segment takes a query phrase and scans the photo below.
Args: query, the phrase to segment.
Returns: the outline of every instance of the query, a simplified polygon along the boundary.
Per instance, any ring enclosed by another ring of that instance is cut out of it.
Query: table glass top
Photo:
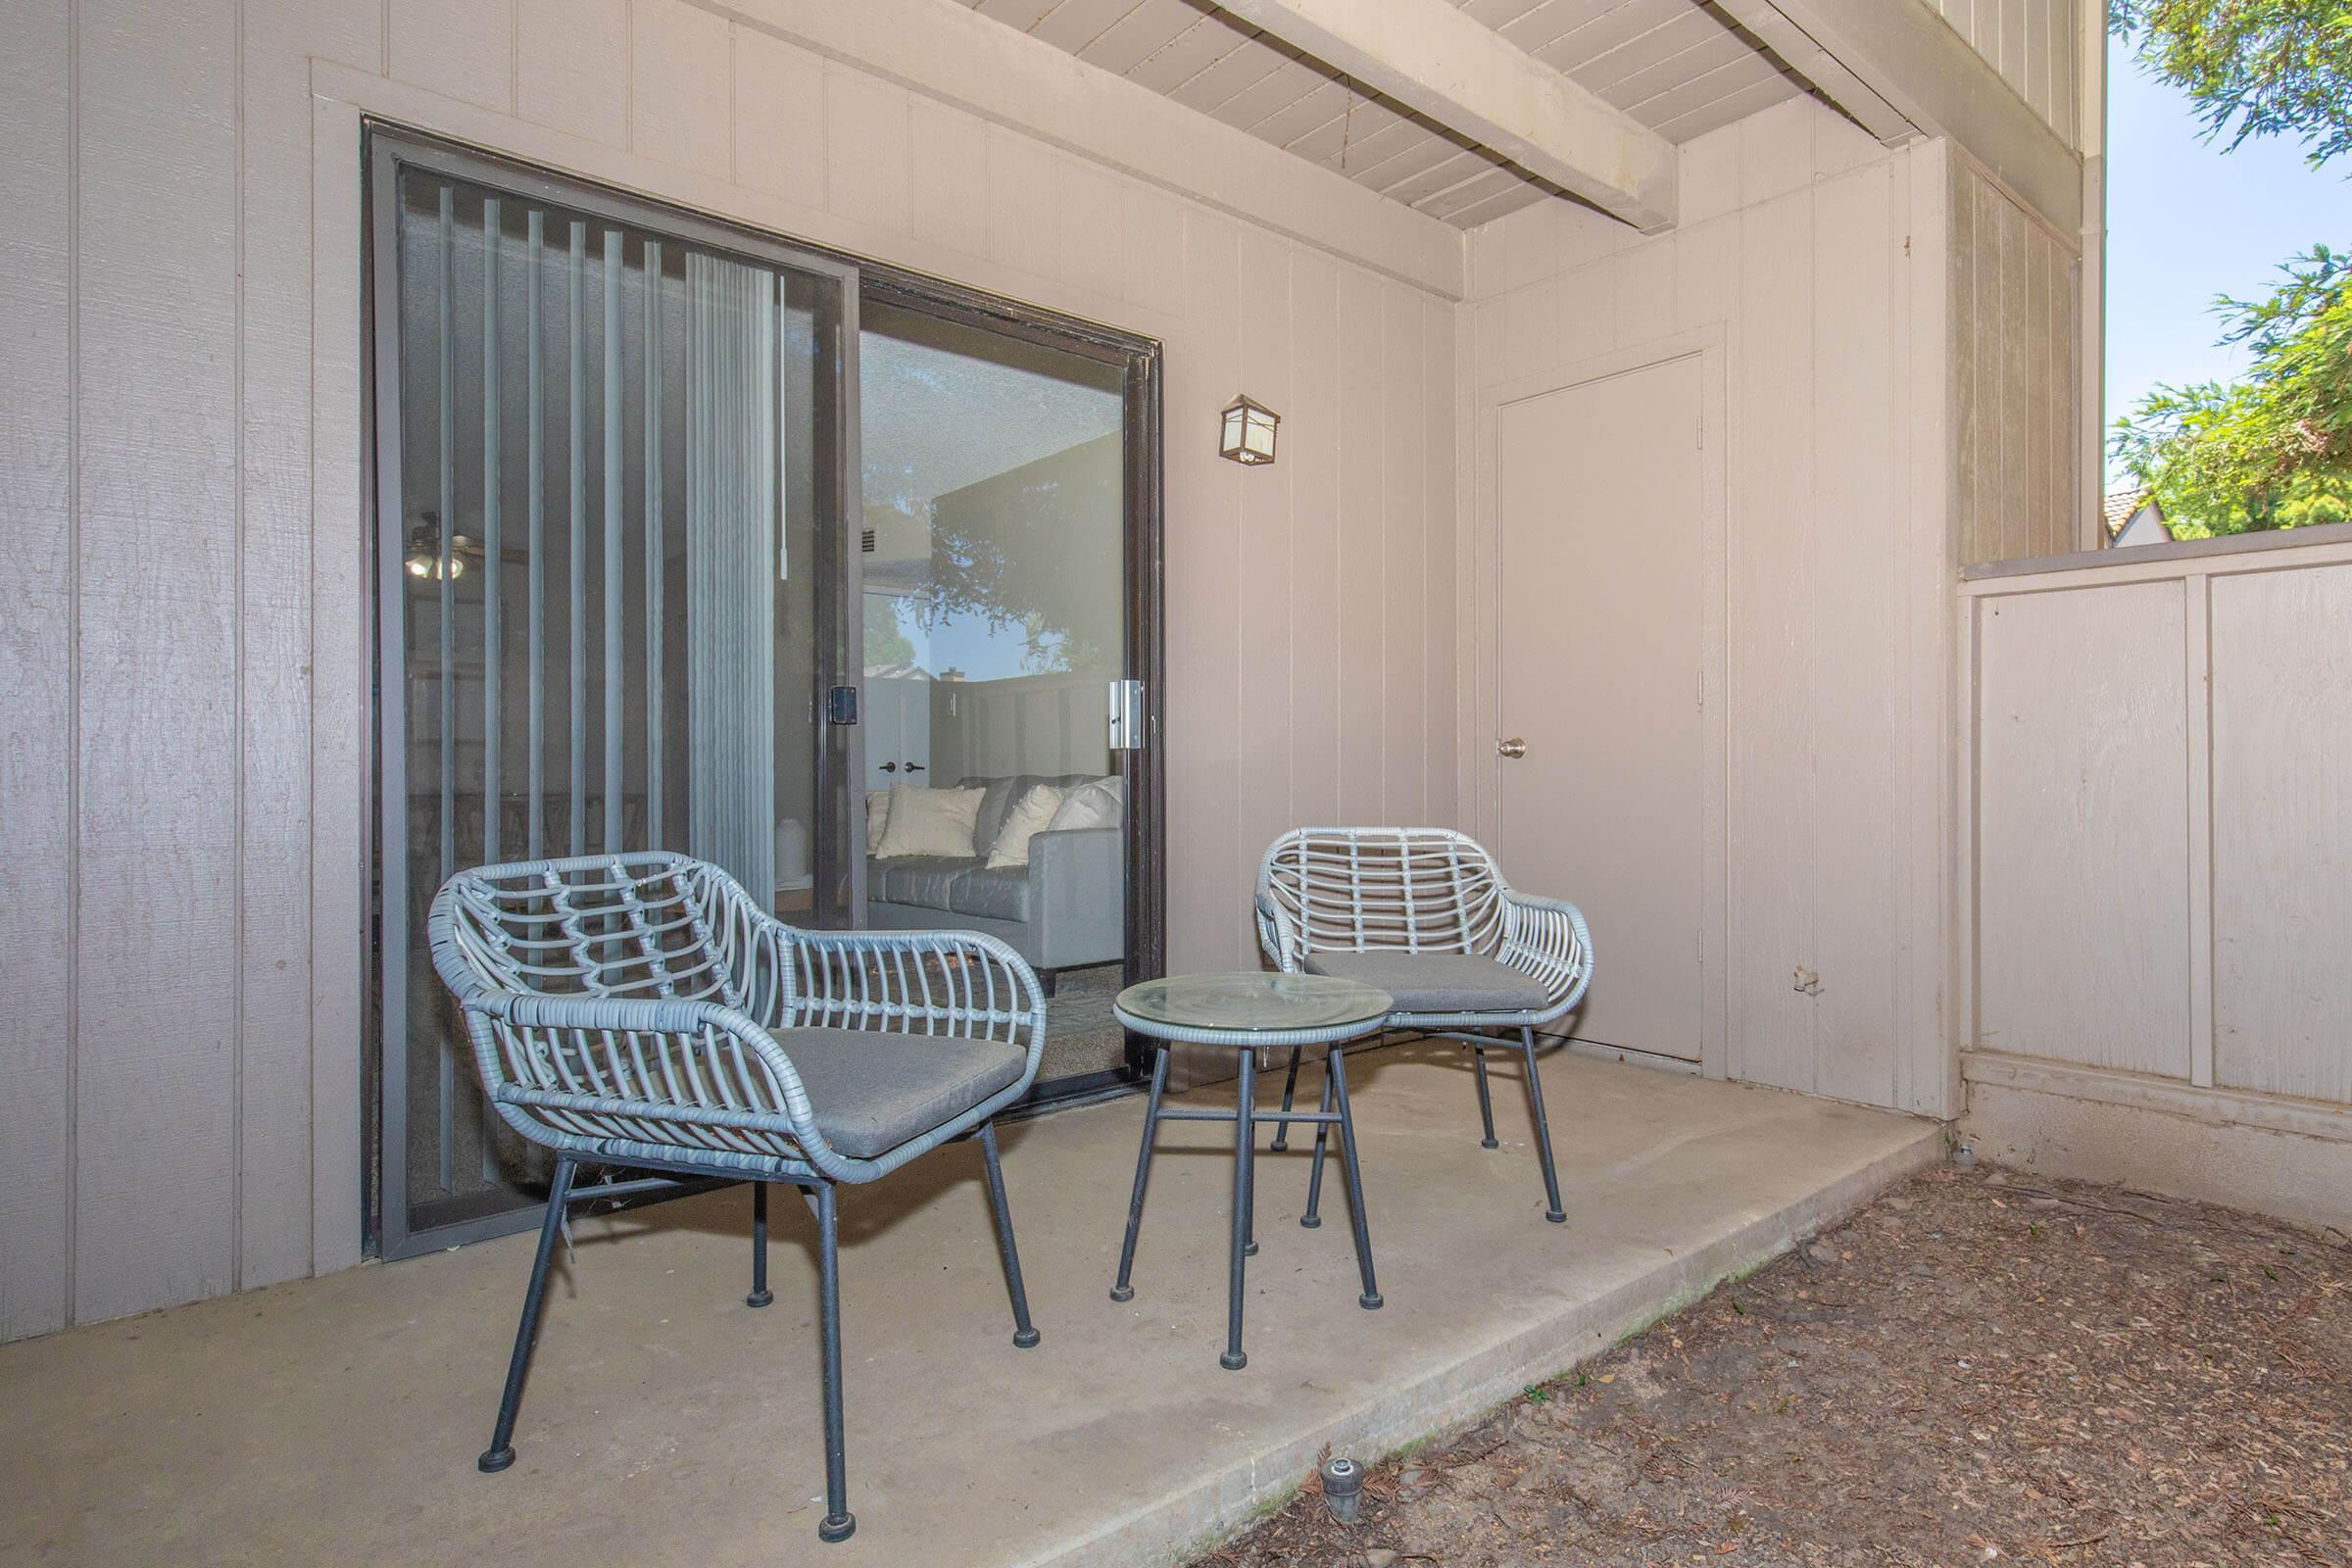
[[[1114,1004],[1118,1011],[1141,1023],[1161,1023],[1188,1029],[1230,1031],[1240,1035],[1332,1028],[1382,1018],[1395,1007],[1389,993],[1357,982],[1322,976],[1269,972],[1236,972],[1178,976],[1143,982],[1121,991]]]

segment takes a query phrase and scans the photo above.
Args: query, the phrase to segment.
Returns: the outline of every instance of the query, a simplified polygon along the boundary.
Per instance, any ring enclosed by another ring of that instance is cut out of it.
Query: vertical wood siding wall
[[[1964,564],[2049,557],[2082,548],[2081,267],[2077,251],[2012,201],[1963,158],[1950,159],[1950,400],[1955,452],[1952,507]]]
[[[1973,582],[1968,588],[1976,681],[1972,712],[1973,838],[1969,1042],[1979,1051],[2077,1067],[2120,1071],[2205,1089],[2352,1105],[2351,973],[2340,957],[2352,865],[2343,756],[2352,733],[2352,653],[2341,631],[2352,614],[2352,544],[2189,553],[2157,563],[2130,559]],[[2215,1097],[2207,1119],[2233,1120],[2230,1101]],[[2352,1118],[2336,1118],[2333,1136],[2352,1140]]]
[[[1721,1070],[1734,1077],[1939,1114],[1953,1103],[1943,1013],[1948,657],[1954,570],[1944,507],[1944,148],[1937,142],[1892,154],[1818,105],[1796,100],[1685,146],[1682,228],[1652,240],[1562,208],[1529,209],[1473,234],[1471,325],[1462,360],[1465,433],[1481,398],[1578,380],[1575,366],[1694,331],[1720,330],[1727,345],[1727,470],[1728,864],[1707,873],[1726,905],[1727,1037]],[[1495,821],[1493,536],[1486,522],[1464,528],[1460,612],[1465,629],[1461,746],[1465,812],[1482,830]],[[1494,452],[1475,449],[1464,460],[1470,483],[1492,496]],[[1797,989],[1799,967],[1820,976],[1817,993]],[[1462,515],[1492,517],[1483,499]]]
[[[1453,821],[1455,305],[805,49],[753,20],[781,9],[652,0],[23,0],[0,51],[0,483],[11,529],[12,591],[0,604],[0,847],[12,880],[0,918],[0,1337],[14,1337],[342,1266],[359,1258],[366,607],[362,573],[358,109],[1162,337],[1166,349],[1171,963],[1192,968],[1247,961],[1253,858],[1278,829],[1301,820]],[[1241,388],[1284,413],[1282,462],[1249,472],[1214,457],[1215,412]]]
[[[1926,0],[2070,146],[2082,146],[2078,107],[2082,7],[2080,0]]]

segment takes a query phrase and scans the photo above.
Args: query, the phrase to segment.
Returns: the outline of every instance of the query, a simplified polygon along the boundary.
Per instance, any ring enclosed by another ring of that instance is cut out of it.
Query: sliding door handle
[[[1146,746],[1145,685],[1140,679],[1119,679],[1107,682],[1107,743],[1110,750],[1138,750]]]

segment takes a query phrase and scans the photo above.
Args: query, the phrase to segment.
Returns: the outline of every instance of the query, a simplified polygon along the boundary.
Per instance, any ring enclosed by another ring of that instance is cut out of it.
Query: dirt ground
[[[1525,1565],[1816,1564],[2352,1564],[2352,1244],[2224,1209],[2010,1172],[1942,1170],[1916,1177],[1838,1229],[1521,1397],[1457,1437],[1373,1468],[1355,1526],[1335,1524],[1316,1487],[1196,1567],[1521,1568]]]

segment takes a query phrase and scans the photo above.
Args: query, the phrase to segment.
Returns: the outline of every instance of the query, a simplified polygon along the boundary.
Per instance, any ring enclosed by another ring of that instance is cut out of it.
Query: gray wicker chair
[[[495,865],[459,873],[435,897],[427,930],[436,968],[463,1005],[488,1102],[516,1134],[557,1153],[553,1181],[492,1442],[478,1468],[493,1473],[514,1463],[512,1439],[554,1251],[569,1203],[598,1194],[573,1185],[580,1163],[641,1168],[679,1178],[737,1178],[754,1184],[753,1307],[766,1306],[766,1184],[791,1183],[808,1199],[818,1227],[827,1508],[818,1534],[829,1542],[848,1538],[837,1242],[836,1187],[874,1180],[955,1138],[979,1140],[1019,1347],[1035,1345],[991,1118],[1029,1089],[1043,1053],[1045,1009],[1036,975],[1003,943],[971,933],[854,933],[797,930],[768,917],[724,871],[678,854],[640,853]]]
[[[1384,1026],[1467,1043],[1474,1053],[1485,1148],[1497,1148],[1485,1054],[1491,1045],[1515,1046],[1522,1055],[1550,1222],[1565,1222],[1537,1064],[1535,1030],[1571,1012],[1583,996],[1592,974],[1592,945],[1585,919],[1575,906],[1511,890],[1489,852],[1462,834],[1439,828],[1308,827],[1278,838],[1261,860],[1255,902],[1261,948],[1278,969],[1356,979],[1389,992],[1398,1004]],[[1325,1135],[1319,1126],[1304,1225],[1316,1226]],[[1290,1110],[1295,1095],[1301,1053],[1291,1051],[1282,1105]],[[1272,1146],[1286,1147],[1287,1125]]]

